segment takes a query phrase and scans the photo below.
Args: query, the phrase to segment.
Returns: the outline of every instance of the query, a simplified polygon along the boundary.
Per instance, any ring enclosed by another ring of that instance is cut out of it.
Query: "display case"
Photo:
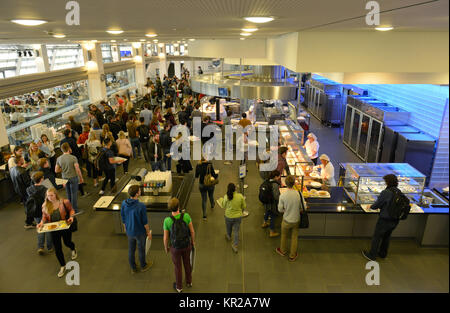
[[[347,163],[345,175],[343,180],[345,191],[355,204],[373,204],[376,200],[378,196],[386,187],[383,176],[393,174],[397,176],[399,183],[398,188],[410,199],[411,203],[421,203],[425,184],[426,176],[421,173],[410,165],[406,163]]]

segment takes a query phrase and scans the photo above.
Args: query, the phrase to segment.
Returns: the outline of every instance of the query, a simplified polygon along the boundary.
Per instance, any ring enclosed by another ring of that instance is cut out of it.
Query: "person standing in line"
[[[44,176],[44,180],[47,179],[51,182],[56,189],[60,189],[64,187],[61,185],[57,185],[56,182],[56,177],[53,169],[51,168],[49,160],[46,158],[41,158],[40,160],[39,158],[38,164],[39,166],[38,171],[42,172]]]
[[[286,159],[287,155],[288,148],[284,146],[283,146],[279,148],[278,163],[276,170],[278,170],[282,176],[284,170],[286,171],[287,175],[291,175],[290,170]]]
[[[209,195],[210,204],[213,211],[215,205],[214,200],[214,193],[215,185],[209,186],[205,186],[204,181],[205,177],[209,172],[215,180],[219,177],[215,172],[214,168],[211,162],[207,161],[203,156],[200,162],[196,167],[195,174],[195,178],[199,178],[199,190],[201,194],[202,200],[203,221],[207,221],[206,210],[206,203]]]
[[[16,157],[24,157],[24,148],[21,146],[15,146],[13,152],[11,156],[8,160],[8,169],[10,170],[16,166],[15,159],[16,161]],[[27,167],[27,164],[26,165]]]
[[[170,152],[170,149],[172,145],[172,138],[170,135],[171,126],[167,121],[164,125],[164,129],[161,131],[160,136],[160,144],[163,151],[163,164],[165,168],[167,171],[171,171],[172,159]]]
[[[29,186],[26,191],[28,198],[27,203],[32,203],[31,207],[34,207],[34,220],[37,225],[39,225],[42,219],[42,207],[45,201],[47,188],[41,184],[44,180],[44,173],[39,171],[34,173],[32,177],[33,185]],[[44,247],[45,241],[47,244],[47,249],[49,253],[53,252],[53,245],[50,232],[45,233],[38,233],[37,235],[38,243],[37,241],[38,248],[37,252],[40,256],[44,254]],[[33,200],[29,201],[31,197]]]
[[[145,121],[143,117],[140,117],[140,121],[141,125],[139,125],[136,129],[136,135],[139,136],[140,146],[141,144],[143,154],[146,162],[150,163],[151,157],[149,152],[150,140],[150,131],[149,127],[145,124]]]
[[[50,164],[51,169],[53,170],[55,167],[56,162],[55,153],[55,149],[53,144],[48,138],[46,134],[42,134],[41,137],[42,144],[47,147],[47,150],[51,153],[46,157],[49,158]]]
[[[51,188],[47,190],[46,199],[42,207],[42,220],[37,226],[38,229],[42,228],[44,223],[59,222],[57,221],[66,220],[68,224],[72,224],[75,212],[69,200],[60,198],[55,188]],[[64,276],[66,263],[64,257],[61,240],[62,239],[65,245],[71,249],[71,259],[74,260],[77,258],[77,252],[75,248],[75,245],[72,241],[72,232],[70,228],[63,230],[55,231],[51,232],[52,240],[56,256],[61,266],[57,276],[60,278]]]
[[[164,221],[163,227],[164,231],[164,236],[163,240],[166,253],[170,252],[175,268],[175,273],[176,281],[173,285],[173,287],[178,293],[182,293],[182,262],[184,266],[186,283],[187,287],[192,287],[192,270],[190,260],[191,249],[195,247],[195,233],[191,217],[188,213],[181,213],[179,201],[177,198],[173,198],[168,202],[168,207],[171,212],[171,216],[167,217]],[[170,242],[170,249],[169,246],[169,240]]]
[[[146,205],[138,200],[141,194],[141,189],[139,185],[133,185],[129,187],[128,192],[130,198],[122,202],[121,211],[121,218],[125,228],[128,239],[129,249],[128,258],[131,269],[131,273],[134,274],[138,272],[135,259],[136,244],[138,248],[138,252],[141,268],[141,273],[146,271],[153,265],[152,261],[147,262],[145,250],[146,242],[146,238],[152,241],[152,235],[149,227],[147,215]]]
[[[105,138],[103,145],[105,145],[103,149],[104,153],[103,160],[99,160],[104,162],[104,166],[105,178],[102,185],[99,195],[103,195],[105,191],[108,181],[110,181],[111,193],[115,193],[117,190],[115,183],[116,173],[116,164],[120,164],[123,162],[114,160],[114,154],[112,150],[111,151],[112,142],[109,138]]]
[[[26,194],[26,190],[32,183],[28,172],[25,166],[23,157],[17,155],[14,162],[16,165],[10,169],[10,174],[14,189],[21,199],[22,204],[25,205],[27,199]],[[34,228],[33,221],[33,217],[27,214],[26,206],[25,209],[26,218],[24,228],[29,229]]]
[[[157,134],[152,137],[149,149],[150,161],[152,169],[152,171],[165,171],[165,167],[163,161],[163,150],[159,142],[159,134]]]
[[[69,129],[66,129],[64,132],[65,137],[60,143],[61,147],[64,143],[68,143],[69,146],[71,150],[71,152],[79,161],[81,158],[81,153],[78,147],[77,143],[77,139],[73,137],[73,133],[75,133]]]
[[[140,118],[143,117],[145,125],[149,126],[153,116],[153,114],[151,110],[149,110],[149,104],[147,103],[144,104],[144,109],[140,112],[139,116]]]
[[[317,165],[318,155],[319,147],[320,147],[316,137],[313,133],[309,133],[307,137],[308,138],[306,142],[303,147],[306,149],[307,154],[313,162],[316,166]]]
[[[362,253],[365,258],[371,261],[375,261],[377,257],[384,259],[387,257],[390,240],[391,235],[399,223],[399,219],[391,217],[388,210],[394,198],[394,192],[401,192],[398,188],[398,178],[393,174],[388,174],[383,177],[387,188],[381,192],[375,203],[371,205],[370,209],[375,210],[380,209],[380,212],[372,239],[370,251],[363,250]]]
[[[55,173],[62,173],[62,178],[68,180],[65,186],[68,199],[72,205],[76,213],[78,213],[77,199],[78,195],[79,184],[81,184],[84,182],[82,174],[79,166],[78,159],[73,155],[71,155],[72,151],[68,143],[66,141],[61,147],[63,154],[58,158],[56,162]]]
[[[122,163],[123,165],[124,174],[128,174],[128,169],[129,161],[131,157],[132,153],[132,149],[130,141],[126,138],[124,131],[120,131],[119,134],[119,138],[116,142],[116,143],[118,147],[118,156],[126,159],[127,160]]]
[[[287,191],[280,196],[278,207],[278,212],[283,213],[283,219],[281,227],[281,244],[279,248],[275,248],[277,253],[282,256],[287,256],[287,244],[289,233],[291,238],[289,256],[289,261],[294,262],[298,256],[297,250],[298,244],[298,236],[299,230],[301,201],[303,201],[303,207],[306,208],[306,204],[301,193],[294,189],[295,181],[295,177],[289,174],[286,178]]]
[[[86,143],[87,148],[88,152],[88,162],[90,163],[90,167],[92,170],[92,175],[94,183],[94,187],[98,187],[98,180],[97,182],[98,177],[101,173],[98,170],[95,165],[95,161],[102,147],[102,145],[95,132],[90,132],[89,137]]]
[[[277,212],[280,194],[281,176],[280,171],[275,170],[270,173],[269,180],[270,185],[272,189],[272,199],[271,203],[264,204],[265,212],[264,219],[264,223],[262,224],[262,228],[267,228],[268,226],[270,230],[269,233],[269,237],[276,237],[280,235],[279,233],[275,231],[275,220]],[[270,218],[270,223],[269,221]]]
[[[230,126],[232,125],[231,120],[232,112],[231,110],[227,110],[226,113],[227,116],[224,118],[223,123],[222,129],[223,131],[223,136],[225,136],[225,151],[232,151],[233,147],[233,136],[226,136],[226,126]],[[231,165],[232,163],[231,161],[227,160],[223,162],[226,165]]]
[[[126,126],[128,134],[132,148],[133,158],[136,159],[137,157],[141,158],[141,148],[140,144],[139,137],[136,130],[139,125],[136,121],[136,117],[134,114],[130,114],[128,122],[127,120]],[[136,154],[135,148],[136,148],[138,153]]]
[[[227,188],[227,194],[222,198],[218,199],[218,202],[225,210],[226,240],[231,241],[231,236],[234,232],[234,237],[232,245],[232,250],[236,253],[238,252],[239,234],[240,227],[244,210],[246,209],[246,203],[244,197],[241,193],[236,192],[236,186],[232,183],[230,183]]]

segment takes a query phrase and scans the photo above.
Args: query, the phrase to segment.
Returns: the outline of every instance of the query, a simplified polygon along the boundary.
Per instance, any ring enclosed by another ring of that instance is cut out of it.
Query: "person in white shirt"
[[[307,141],[305,143],[303,147],[305,148],[308,155],[315,165],[317,165],[318,153],[320,145],[319,144],[317,140],[317,138],[313,133],[309,133],[307,137]]]
[[[336,182],[334,176],[334,167],[331,162],[329,158],[325,153],[320,156],[320,160],[322,164],[318,166],[315,168],[320,167],[321,169],[321,178],[324,184],[328,186],[332,187],[336,186]]]

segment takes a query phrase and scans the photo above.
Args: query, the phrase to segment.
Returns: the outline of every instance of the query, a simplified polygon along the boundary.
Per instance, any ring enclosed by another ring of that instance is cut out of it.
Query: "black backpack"
[[[393,197],[391,202],[387,209],[390,216],[394,219],[398,219],[402,220],[406,219],[409,213],[411,208],[410,204],[410,200],[397,188],[388,189],[393,193]]]
[[[145,125],[141,125],[138,127],[139,139],[140,137],[140,142],[148,142],[150,138],[150,136],[149,132],[150,132],[149,128]]]
[[[26,212],[27,216],[32,217],[36,216],[37,211],[42,208],[42,206],[45,200],[45,196],[43,197],[41,196],[43,195],[38,192],[40,191],[35,192],[29,196],[25,203]]]
[[[107,162],[106,155],[106,150],[102,148],[95,159],[94,165],[97,170],[100,171],[105,171],[106,169],[106,160]]]
[[[259,200],[264,204],[268,204],[272,203],[274,199],[272,187],[272,184],[269,179],[267,179],[260,185],[259,192]]]
[[[169,217],[173,220],[173,224],[171,228],[170,235],[170,239],[172,247],[176,249],[183,249],[188,247],[190,243],[190,231],[188,226],[184,220],[183,221],[184,213],[182,213],[179,219],[176,219],[172,216]]]

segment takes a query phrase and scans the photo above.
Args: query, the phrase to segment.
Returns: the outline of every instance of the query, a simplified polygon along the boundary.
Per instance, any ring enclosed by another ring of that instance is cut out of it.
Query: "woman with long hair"
[[[124,174],[128,174],[128,168],[129,160],[131,157],[132,153],[132,149],[131,144],[129,140],[125,135],[124,131],[120,131],[119,134],[119,138],[116,142],[118,149],[118,156],[126,159],[127,160],[123,162],[123,166]]]
[[[239,234],[240,226],[243,214],[243,212],[246,208],[246,203],[244,197],[241,193],[236,192],[236,188],[235,184],[231,183],[227,185],[227,191],[226,195],[222,198],[218,199],[218,202],[225,210],[226,239],[231,242],[231,236],[233,232],[234,234],[232,246],[232,250],[236,253],[238,252]]]
[[[205,185],[204,179],[207,174],[211,174],[216,180],[218,177],[211,162],[208,161],[202,156],[200,163],[196,166],[195,175],[196,178],[199,178],[199,190],[201,194],[202,200],[203,219],[205,222],[207,218],[206,213],[206,206],[208,195],[211,205],[211,209],[214,209],[215,204],[214,199],[214,193],[215,185]]]
[[[37,144],[33,142],[29,145],[28,156],[30,160],[34,170],[37,170],[38,166],[38,162],[40,158],[46,157],[45,153],[41,150],[39,148]]]
[[[42,207],[42,220],[37,226],[38,229],[42,228],[44,223],[48,223],[57,222],[62,220],[66,220],[68,224],[72,224],[75,212],[69,200],[60,198],[55,188],[51,188],[47,190],[45,202]],[[72,232],[70,228],[63,230],[55,231],[51,232],[52,240],[56,256],[61,266],[57,276],[61,278],[64,276],[66,263],[64,257],[61,240],[62,239],[65,245],[70,248],[72,252],[71,256],[72,260],[77,259],[77,252],[75,248],[75,244],[72,241]]]
[[[172,112],[172,108],[170,106],[167,110],[166,115],[165,113],[164,118],[172,127],[176,125],[176,123],[174,115]]]
[[[45,145],[50,152],[50,155],[47,156],[48,160],[49,158],[51,168],[54,169],[55,167],[56,162],[55,153],[55,149],[53,143],[49,140],[47,135],[46,134],[42,134],[41,137],[42,144]]]
[[[95,160],[99,152],[102,147],[102,145],[99,139],[97,138],[96,133],[91,131],[89,134],[88,140],[86,142],[88,158],[88,163],[89,163],[92,170],[92,175],[94,183],[94,187],[98,187],[98,183],[97,178],[101,175],[95,166]]]

